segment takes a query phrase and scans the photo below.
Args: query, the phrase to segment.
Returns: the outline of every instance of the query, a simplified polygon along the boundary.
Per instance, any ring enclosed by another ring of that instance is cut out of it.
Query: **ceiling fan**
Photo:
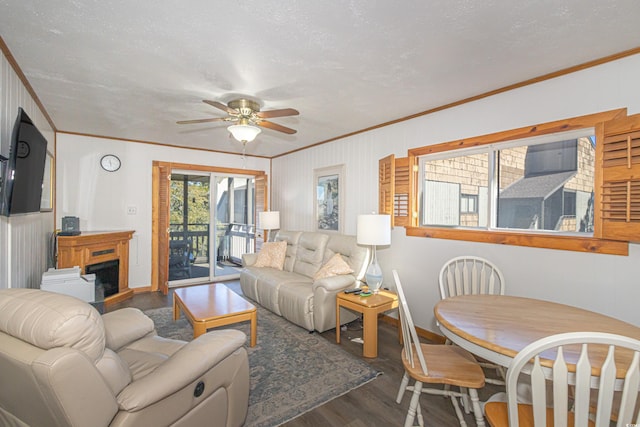
[[[244,143],[251,142],[262,130],[256,126],[267,128],[288,134],[296,134],[296,130],[278,124],[264,119],[269,118],[291,116],[300,114],[297,110],[290,108],[262,111],[261,112],[259,104],[255,101],[243,98],[230,101],[227,105],[220,102],[208,100],[203,100],[203,102],[224,111],[228,113],[228,117],[223,117],[191,120],[177,121],[177,124],[185,124],[204,123],[220,121],[230,122],[235,123],[227,128],[235,139]]]

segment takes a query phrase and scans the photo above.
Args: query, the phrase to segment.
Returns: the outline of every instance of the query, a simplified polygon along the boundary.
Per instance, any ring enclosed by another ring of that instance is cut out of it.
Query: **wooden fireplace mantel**
[[[126,231],[86,231],[76,236],[58,236],[57,244],[58,248],[58,268],[67,268],[79,266],[84,275],[86,266],[107,261],[118,260],[119,264],[118,293],[105,298],[106,305],[118,302],[133,297],[133,290],[129,289],[128,285],[129,243],[134,231]]]

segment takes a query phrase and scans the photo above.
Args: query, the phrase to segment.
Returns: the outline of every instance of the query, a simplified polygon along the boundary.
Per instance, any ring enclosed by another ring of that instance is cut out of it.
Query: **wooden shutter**
[[[169,246],[169,209],[171,168],[169,164],[163,164],[158,162],[154,162],[152,173],[152,266],[157,266],[157,268],[152,268],[152,290],[159,290],[166,296],[168,292],[168,268]]]
[[[594,236],[606,239],[629,241],[640,241],[640,115],[635,115],[602,123],[596,126],[596,178],[594,220]]]
[[[411,221],[410,194],[411,194],[409,157],[404,157],[406,158],[395,159],[394,208],[394,224],[400,226],[411,226]]]
[[[268,193],[267,174],[262,175],[257,175],[255,178],[255,213],[254,224],[256,224],[255,243],[256,244],[255,251],[259,251],[264,241],[264,237],[262,234],[258,234],[257,231],[261,226],[258,222],[259,211],[260,212],[266,211],[269,207],[268,200]]]
[[[396,225],[401,226],[409,226],[411,217],[410,214],[410,170],[408,158],[400,158],[396,159],[394,155],[391,155],[379,160],[379,203],[378,212],[392,215],[392,226]]]
[[[395,189],[394,190],[395,183],[394,179],[395,173],[395,155],[391,155],[379,160],[379,199],[378,212],[381,214],[387,214],[392,215],[392,228],[393,226],[393,201]]]

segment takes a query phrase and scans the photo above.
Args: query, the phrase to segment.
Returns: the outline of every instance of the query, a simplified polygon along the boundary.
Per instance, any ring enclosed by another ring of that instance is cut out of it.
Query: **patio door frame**
[[[152,172],[152,258],[151,291],[161,291],[165,296],[168,292],[168,268],[169,238],[169,199],[171,171],[177,169],[184,171],[207,172],[223,175],[236,175],[253,176],[255,180],[255,191],[256,195],[254,225],[256,222],[258,213],[268,209],[268,200],[267,175],[265,171],[230,168],[157,161],[153,161]]]

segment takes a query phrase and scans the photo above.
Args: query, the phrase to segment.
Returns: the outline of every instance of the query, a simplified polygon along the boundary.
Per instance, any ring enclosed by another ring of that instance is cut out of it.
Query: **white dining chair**
[[[477,256],[460,256],[447,261],[440,270],[439,277],[440,294],[442,299],[458,295],[481,294],[504,295],[506,282],[502,273],[495,264],[488,260]]]
[[[640,383],[640,340],[613,334],[593,332],[571,332],[546,337],[528,345],[515,356],[507,371],[507,402],[488,402],[485,406],[485,414],[492,427],[510,427],[583,426],[610,427],[612,420],[617,420],[617,426],[640,425],[640,419],[636,408]],[[530,381],[532,404],[518,403],[517,393],[518,382]],[[577,364],[567,364],[565,356],[571,352],[577,355]],[[602,357],[596,356],[594,346],[604,346]],[[620,356],[626,352],[629,362],[621,366]]]
[[[467,425],[456,398],[462,397],[462,393],[448,389],[436,388],[423,388],[423,383],[459,386],[468,389],[477,426],[485,426],[483,415],[478,396],[477,389],[484,386],[484,373],[471,354],[458,346],[420,343],[408,306],[407,301],[397,271],[393,269],[393,275],[399,300],[400,323],[402,328],[403,345],[402,360],[405,372],[398,393],[396,401],[399,405],[406,391],[412,391],[411,399],[404,426],[413,426],[416,418],[419,426],[425,426],[419,402],[421,393],[450,397],[456,414],[462,427]],[[415,379],[414,386],[409,385],[410,379]]]
[[[439,284],[441,299],[459,295],[479,294],[504,295],[506,283],[503,275],[496,265],[487,259],[475,256],[458,256],[446,262],[441,269],[439,275]],[[504,385],[505,372],[504,367],[483,361],[478,362],[483,368],[495,370],[498,378],[487,377],[485,382],[496,385]],[[465,409],[468,410],[465,399]]]

